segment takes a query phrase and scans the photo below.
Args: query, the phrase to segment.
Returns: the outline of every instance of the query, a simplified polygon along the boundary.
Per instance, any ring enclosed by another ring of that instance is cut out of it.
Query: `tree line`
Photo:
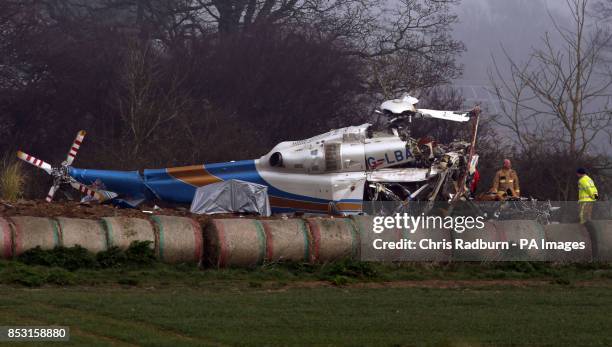
[[[459,109],[464,100],[449,84],[463,72],[457,59],[466,47],[452,36],[452,25],[457,22],[457,0],[3,0],[0,5],[0,147],[9,154],[20,147],[45,160],[58,162],[64,158],[75,133],[82,128],[89,132],[75,165],[82,167],[130,170],[260,157],[279,141],[305,138],[327,130],[370,120],[375,107],[383,100],[399,96],[403,92],[419,91],[420,107]],[[572,186],[569,178],[544,191],[542,183],[546,172],[560,178],[561,172],[555,168],[570,157],[571,165],[588,164],[594,155],[588,142],[582,151],[582,138],[591,134],[587,127],[598,126],[609,132],[609,124],[588,122],[570,129],[585,129],[580,136],[562,128],[554,135],[570,139],[549,148],[538,134],[520,132],[508,135],[499,131],[500,127],[513,127],[511,112],[522,115],[517,121],[523,125],[538,119],[540,124],[556,124],[543,117],[552,112],[527,113],[525,107],[505,101],[504,105],[516,105],[498,115],[488,114],[480,140],[481,166],[487,176],[505,155],[515,158],[520,171],[535,175],[524,183],[541,197],[571,199]],[[518,83],[544,99],[549,86],[527,82],[543,80],[518,68],[519,64],[509,61],[498,64],[511,65]],[[425,130],[450,142],[459,130],[442,124]],[[594,59],[579,58],[583,72],[601,65]],[[544,52],[529,60],[544,69],[550,59]],[[570,113],[560,113],[561,117],[586,118],[582,108],[573,108]],[[580,105],[585,92],[572,93],[570,103]],[[48,187],[32,183],[30,193],[35,196]],[[604,31],[597,38],[597,47],[606,47]],[[514,95],[495,85],[501,99]],[[502,136],[512,146],[500,146]],[[575,70],[571,63],[559,67]],[[611,114],[600,111],[600,120]],[[607,0],[595,4],[607,8]],[[539,127],[538,133],[552,134]],[[562,174],[572,178],[567,168]],[[608,51],[600,49],[597,57]]]

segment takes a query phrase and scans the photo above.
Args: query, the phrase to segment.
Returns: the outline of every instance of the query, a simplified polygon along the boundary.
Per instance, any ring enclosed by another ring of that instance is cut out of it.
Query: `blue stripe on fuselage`
[[[82,183],[89,185],[99,178],[105,185],[108,190],[136,197],[143,196],[150,197],[152,193],[160,199],[173,202],[190,204],[197,188],[170,175],[166,169],[145,169],[142,176],[136,171],[131,172],[81,169],[71,168],[70,175]],[[224,181],[234,179],[265,185],[269,188],[267,193],[271,196],[299,201],[327,204],[330,200],[289,193],[276,188],[264,180],[257,170],[253,159],[233,162],[207,164],[202,167],[212,175]],[[343,199],[342,202],[363,202],[359,199]]]
[[[127,197],[136,198],[150,198],[151,194],[141,176],[137,171],[124,171],[102,170],[82,169],[70,167],[68,172],[70,176],[85,185],[92,185],[96,180],[100,180],[103,184],[103,189],[110,191],[121,193]]]

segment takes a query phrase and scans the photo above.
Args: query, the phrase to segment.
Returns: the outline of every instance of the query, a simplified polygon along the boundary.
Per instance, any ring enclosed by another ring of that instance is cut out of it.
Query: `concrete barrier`
[[[311,251],[310,262],[327,262],[347,258],[358,259],[360,244],[357,228],[349,218],[325,218],[318,217],[314,218],[307,218],[306,220],[309,226],[311,234],[311,241],[310,245]]]
[[[591,237],[593,249],[593,261],[608,262],[612,261],[612,220],[592,220],[586,223],[586,225]]]
[[[198,222],[190,218],[169,216],[152,216],[152,220],[155,224],[158,235],[157,253],[160,260],[169,263],[198,263],[202,260],[203,248],[202,230]]]
[[[14,229],[13,242],[14,256],[18,256],[27,250],[37,247],[45,250],[49,250],[61,246],[61,236],[57,222],[48,218],[36,217],[21,216],[17,217],[9,217]]]
[[[8,259],[12,258],[13,254],[13,243],[12,230],[8,221],[0,216],[0,259]]]
[[[477,229],[467,230],[461,233],[452,232],[453,238],[453,259],[463,261],[543,261],[547,260],[547,252],[541,249],[542,241],[546,239],[543,227],[535,221],[527,220],[502,220],[500,221],[490,221],[484,222],[484,229]],[[465,246],[470,246],[480,242],[480,249],[460,249],[458,243],[455,239],[462,240]],[[526,240],[529,244],[521,246],[521,239]],[[531,244],[531,240],[535,241],[537,248]]]
[[[265,262],[294,261],[327,262],[349,257],[369,261],[537,261],[542,260],[560,262],[612,261],[612,220],[593,220],[586,224],[554,224],[543,226],[533,221],[515,220],[485,222],[484,229],[467,231],[460,233],[443,229],[418,230],[414,233],[403,229],[386,230],[378,234],[373,232],[373,216],[353,216],[349,218],[321,218],[262,220],[242,218],[213,219],[203,232],[198,222],[190,218],[169,216],[152,216],[150,220],[122,217],[105,217],[101,221],[58,217],[55,221],[49,218],[19,216],[15,217],[0,217],[0,259],[18,256],[27,250],[38,246],[47,250],[59,246],[71,247],[79,245],[94,253],[116,246],[126,250],[133,241],[151,241],[161,261],[172,263],[188,262],[196,263],[205,258],[209,264],[217,267],[238,266],[255,266]],[[509,242],[510,249],[499,248],[459,250],[455,241],[460,240],[465,244],[479,239],[486,243]],[[416,249],[374,250],[371,244],[378,238],[385,242],[415,241]],[[561,249],[542,249],[542,240],[549,243],[584,242],[585,248],[568,251]],[[520,248],[520,239],[534,240],[538,247],[529,249],[528,245]],[[440,245],[452,243],[452,250]]]
[[[154,248],[156,239],[153,227],[150,221],[144,219],[123,217],[103,217],[102,221],[107,233],[108,247],[113,247],[115,246],[121,249],[127,249],[133,241],[152,241],[151,248]]]
[[[70,218],[58,217],[57,220],[62,237],[62,246],[67,247],[71,247],[79,245],[93,253],[95,253],[107,250],[107,235],[106,230],[99,220],[94,220]]]
[[[359,255],[359,259],[363,261],[368,261],[389,262],[398,261],[402,255],[403,250],[397,249],[390,249],[380,250],[375,247],[381,247],[381,244],[396,243],[401,241],[402,237],[401,229],[386,229],[380,233],[375,233],[373,220],[374,216],[358,215],[350,217],[353,221],[359,236],[360,244]]]
[[[499,234],[499,236],[504,238],[509,244],[509,250],[502,250],[502,261],[543,261],[547,260],[547,252],[541,248],[542,242],[546,239],[543,226],[535,221],[531,220],[501,220],[490,222],[496,226],[496,230]],[[528,244],[521,246],[521,240]]]
[[[452,244],[453,248],[452,255],[452,260],[465,261],[478,261],[482,262],[493,261],[501,261],[503,258],[502,250],[494,247],[487,247],[498,244],[496,243],[506,241],[506,237],[502,230],[498,231],[496,223],[488,222],[484,222],[484,229],[472,229],[461,232],[451,231]],[[482,241],[488,246],[477,249],[460,249],[459,245],[463,245],[464,248],[480,242]]]
[[[310,233],[305,221],[300,219],[283,219],[279,220],[261,220],[260,222],[266,235],[266,255],[265,260],[269,262],[287,261],[302,262],[308,262],[310,258]]]
[[[254,266],[264,262],[266,255],[266,235],[263,227],[260,221],[254,219],[240,218],[242,219],[234,218],[230,219],[213,219],[210,223],[204,230],[204,244],[206,264],[215,267],[244,266]]]
[[[410,262],[415,261],[422,261],[445,262],[451,261],[453,252],[451,248],[446,247],[448,242],[452,242],[451,231],[450,229],[438,228],[422,229],[418,228],[413,234],[410,230],[402,229],[403,238],[413,241],[415,244],[416,249],[403,253],[401,260]]]
[[[545,225],[544,229],[547,242],[563,243],[570,242],[584,242],[585,248],[582,250],[575,249],[570,251],[566,251],[562,249],[549,249],[544,252],[547,254],[547,260],[553,262],[588,262],[592,261],[592,246],[590,234],[584,225],[577,223],[572,224],[553,224]]]
[[[425,261],[446,262],[451,260],[452,252],[452,248],[444,248],[442,243],[451,241],[450,230],[434,228],[426,230],[418,229],[412,234],[409,229],[397,228],[386,229],[380,233],[374,233],[373,216],[350,216],[357,228],[361,245],[360,250],[360,259],[364,261],[384,261],[382,262],[399,261],[409,262],[418,261]],[[413,246],[412,250],[403,248],[409,241]]]

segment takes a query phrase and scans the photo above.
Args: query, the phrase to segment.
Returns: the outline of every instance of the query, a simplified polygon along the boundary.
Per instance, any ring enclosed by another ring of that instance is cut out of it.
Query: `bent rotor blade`
[[[87,186],[75,181],[71,181],[70,184],[72,187],[78,190],[82,193],[88,196],[95,198],[96,200],[103,201],[103,198],[101,194],[98,194],[96,190],[92,189]]]
[[[75,159],[79,149],[86,134],[87,133],[83,130],[82,130],[78,132],[76,137],[68,153],[66,161],[67,165],[71,165]]]
[[[108,191],[94,189],[78,182],[78,181],[74,180],[69,183],[72,187],[78,190],[82,193],[95,199],[101,202],[112,199],[118,196],[116,193]]]
[[[49,174],[53,173],[52,172],[52,166],[49,164],[41,160],[27,154],[21,151],[17,151],[17,157],[22,160],[45,171]]]
[[[56,184],[51,187],[47,196],[45,200],[48,202],[50,202],[52,201],[55,194],[59,188],[59,184]]]

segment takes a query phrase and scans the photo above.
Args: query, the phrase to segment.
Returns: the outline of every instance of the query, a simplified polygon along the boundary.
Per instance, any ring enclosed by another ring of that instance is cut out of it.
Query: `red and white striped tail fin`
[[[45,200],[48,202],[50,202],[52,201],[55,194],[58,190],[59,189],[59,185],[53,185],[50,189],[48,194]]]
[[[22,160],[45,171],[49,174],[51,174],[52,170],[52,166],[50,164],[43,161],[32,156],[21,151],[17,151],[17,157]]]
[[[78,132],[76,137],[68,153],[66,161],[67,165],[71,165],[75,159],[79,150],[86,133],[84,130],[82,130]]]

